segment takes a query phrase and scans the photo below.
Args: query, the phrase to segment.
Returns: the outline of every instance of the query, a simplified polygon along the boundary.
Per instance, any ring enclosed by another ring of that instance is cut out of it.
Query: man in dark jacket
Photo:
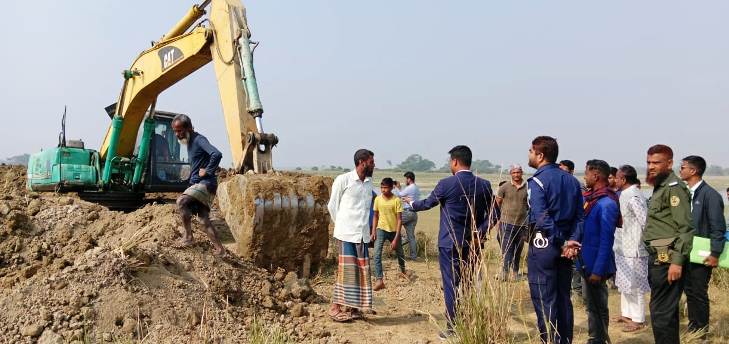
[[[438,257],[442,278],[442,283],[446,307],[447,329],[439,334],[440,338],[445,340],[454,335],[453,327],[456,314],[456,299],[462,277],[469,277],[469,271],[474,261],[470,254],[480,249],[480,241],[484,234],[483,229],[488,228],[491,208],[492,190],[489,182],[473,174],[470,168],[472,157],[472,153],[468,146],[457,146],[449,151],[450,157],[450,168],[453,175],[439,181],[428,198],[418,201],[414,201],[409,196],[405,199],[416,212],[430,209],[436,206],[440,206],[440,225],[438,241],[439,253]]]
[[[705,335],[708,330],[709,318],[709,308],[708,287],[711,276],[712,269],[718,266],[718,260],[724,248],[726,225],[724,215],[724,204],[720,194],[702,179],[703,174],[706,168],[706,162],[701,156],[688,156],[682,160],[680,168],[680,176],[688,185],[691,196],[691,214],[696,236],[707,238],[711,239],[710,248],[710,254],[704,259],[703,264],[691,263],[686,264],[688,278],[685,281],[685,291],[687,298],[689,325],[689,331],[703,331]]]
[[[180,114],[173,119],[172,126],[178,140],[182,145],[186,145],[190,162],[190,174],[189,181],[191,186],[177,199],[178,208],[181,214],[184,230],[182,240],[174,246],[182,249],[192,245],[193,241],[191,223],[192,215],[197,215],[203,222],[205,232],[212,243],[215,256],[221,256],[225,254],[225,250],[217,236],[209,217],[210,208],[217,188],[216,172],[223,154],[210,144],[206,137],[194,131],[191,120],[188,116]]]

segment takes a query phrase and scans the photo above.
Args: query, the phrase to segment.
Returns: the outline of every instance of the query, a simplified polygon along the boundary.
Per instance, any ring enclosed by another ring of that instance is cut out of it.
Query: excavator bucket
[[[266,174],[253,174],[235,175],[220,183],[217,194],[218,203],[235,241],[233,251],[241,257],[253,260],[257,265],[271,269],[281,266],[287,270],[299,272],[299,276],[306,277],[317,271],[320,264],[327,254],[330,218],[327,209],[327,203],[333,180],[329,177],[290,173],[275,172]]]

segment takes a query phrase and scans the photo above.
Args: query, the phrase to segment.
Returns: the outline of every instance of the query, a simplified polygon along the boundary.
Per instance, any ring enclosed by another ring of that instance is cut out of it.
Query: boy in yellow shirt
[[[385,240],[390,241],[391,248],[396,251],[401,274],[405,277],[405,263],[404,254],[400,238],[401,220],[401,216],[403,208],[401,199],[392,193],[393,185],[393,180],[389,177],[383,179],[381,183],[381,195],[376,197],[373,208],[374,214],[372,225],[371,241],[374,241],[375,255],[374,253],[375,273],[376,281],[373,290],[377,291],[384,288],[382,262],[382,249]]]

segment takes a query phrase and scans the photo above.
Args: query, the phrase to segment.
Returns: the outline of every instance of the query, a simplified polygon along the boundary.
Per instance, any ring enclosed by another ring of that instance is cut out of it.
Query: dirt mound
[[[71,342],[76,340],[96,342],[132,339],[163,343],[172,342],[246,342],[249,328],[255,319],[282,326],[295,341],[303,340],[314,329],[312,316],[307,316],[307,306],[322,301],[313,291],[307,280],[297,278],[295,273],[286,274],[281,270],[272,274],[248,261],[235,258],[219,259],[214,257],[198,223],[194,223],[197,243],[192,247],[180,251],[169,246],[178,237],[179,220],[173,204],[152,204],[131,213],[116,212],[68,195],[26,192],[25,187],[25,168],[0,166],[0,269],[0,342]]]
[[[18,195],[24,192],[25,188],[26,173],[26,169],[24,166],[8,165],[0,165],[0,193],[3,195]]]

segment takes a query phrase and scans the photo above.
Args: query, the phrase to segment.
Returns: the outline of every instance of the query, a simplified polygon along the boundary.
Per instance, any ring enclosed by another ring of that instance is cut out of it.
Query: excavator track
[[[144,193],[136,192],[79,192],[78,195],[82,200],[99,204],[113,210],[128,212],[141,208],[145,203]]]

